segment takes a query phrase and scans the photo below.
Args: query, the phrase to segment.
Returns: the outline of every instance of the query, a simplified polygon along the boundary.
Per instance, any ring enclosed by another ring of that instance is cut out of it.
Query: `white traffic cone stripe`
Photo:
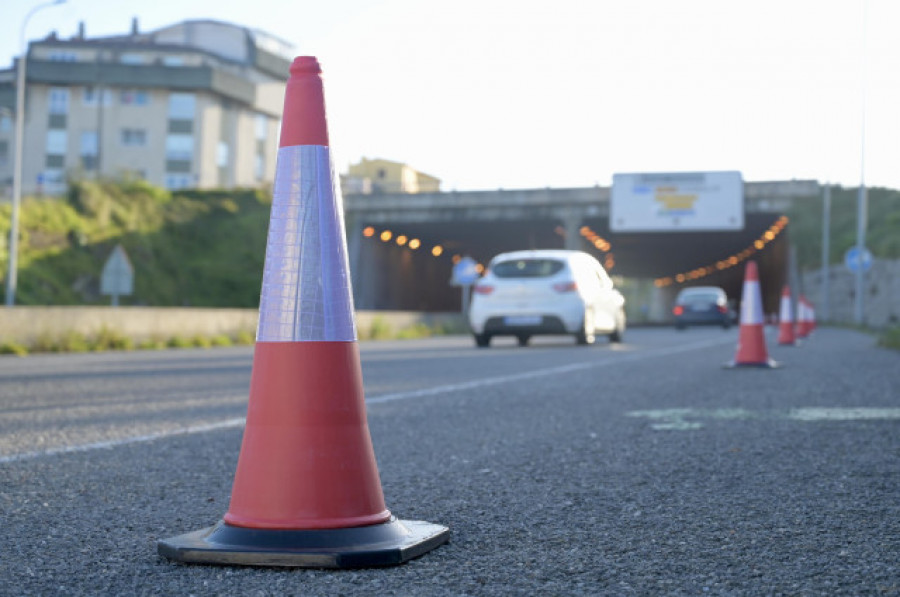
[[[279,148],[260,302],[257,341],[356,341],[357,337],[345,237],[341,196],[334,188],[330,149],[324,146],[305,145]]]
[[[779,317],[781,322],[787,322],[789,323],[793,321],[792,316],[791,303],[790,296],[782,296],[780,306],[780,313]]]
[[[764,323],[762,308],[760,297],[760,290],[758,281],[745,281],[742,292],[741,312],[740,321],[741,325],[760,325]]]

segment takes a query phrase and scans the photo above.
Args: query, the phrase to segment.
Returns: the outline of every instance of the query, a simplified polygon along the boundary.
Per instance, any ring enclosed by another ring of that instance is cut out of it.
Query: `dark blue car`
[[[718,325],[726,329],[730,327],[734,319],[734,312],[729,305],[727,295],[722,288],[710,286],[699,286],[682,289],[677,297],[673,312],[676,329],[684,329],[688,326],[701,325]]]

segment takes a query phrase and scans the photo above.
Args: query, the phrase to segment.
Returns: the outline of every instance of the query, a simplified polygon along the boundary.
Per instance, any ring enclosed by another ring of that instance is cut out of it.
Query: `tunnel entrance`
[[[350,239],[350,247],[356,246],[357,256],[352,261],[355,304],[358,309],[457,312],[462,310],[462,291],[449,284],[454,262],[467,255],[485,266],[495,254],[512,250],[578,248],[595,256],[620,283],[626,293],[629,316],[635,322],[645,317],[648,288],[653,288],[666,313],[679,288],[693,285],[711,285],[723,287],[731,300],[740,302],[745,262],[751,258],[758,263],[765,313],[777,313],[781,289],[788,277],[788,225],[780,213],[764,213],[746,213],[744,230],[723,232],[675,232],[611,233],[606,214],[583,217],[575,224],[553,217],[477,219],[458,219],[432,222],[408,220],[396,215],[389,221],[359,220],[349,233],[359,235]]]

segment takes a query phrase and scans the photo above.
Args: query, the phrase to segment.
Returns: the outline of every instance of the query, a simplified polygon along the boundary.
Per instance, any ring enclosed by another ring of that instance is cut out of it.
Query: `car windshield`
[[[718,294],[714,292],[695,292],[693,293],[685,294],[681,296],[678,302],[681,304],[703,304],[716,303],[719,298]]]
[[[535,278],[552,276],[563,269],[564,263],[561,261],[550,259],[520,259],[516,260],[503,261],[493,265],[491,269],[495,277],[502,278]]]

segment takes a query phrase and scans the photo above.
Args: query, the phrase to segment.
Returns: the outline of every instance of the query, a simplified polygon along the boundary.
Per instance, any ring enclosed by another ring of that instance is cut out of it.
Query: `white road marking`
[[[739,408],[731,409],[702,409],[682,408],[634,411],[626,413],[627,416],[647,418],[653,421],[650,426],[655,430],[670,430],[683,431],[700,429],[704,427],[702,420],[726,420],[775,419],[808,422],[833,421],[888,420],[900,420],[900,408],[856,407],[806,407],[782,410],[754,411]]]
[[[713,341],[705,341],[665,348],[633,353],[603,361],[589,361],[501,376],[479,379],[460,383],[382,395],[366,399],[366,403],[373,405],[392,401],[431,396],[507,383],[588,369],[604,367],[698,349],[710,347],[725,343],[720,339]],[[733,343],[733,339],[728,339],[727,343]]]
[[[107,449],[127,445],[152,441],[159,439],[182,435],[201,433],[229,428],[239,427],[245,424],[245,417],[240,417],[216,422],[154,433],[86,444],[67,446],[40,451],[27,452],[0,457],[0,464],[15,462],[47,456],[70,453],[83,452],[101,449]]]
[[[473,380],[465,382],[376,396],[366,400],[367,406],[408,399],[427,397],[507,383],[595,368],[605,367],[716,346],[734,341],[730,337],[727,341],[722,339],[701,341],[659,349],[628,353],[623,356],[601,361],[594,360],[513,374]],[[241,417],[220,421],[153,433],[79,445],[65,446],[4,456],[0,456],[0,464],[16,462],[55,455],[113,448],[132,444],[148,442],[175,436],[201,433],[243,426],[246,418]]]

